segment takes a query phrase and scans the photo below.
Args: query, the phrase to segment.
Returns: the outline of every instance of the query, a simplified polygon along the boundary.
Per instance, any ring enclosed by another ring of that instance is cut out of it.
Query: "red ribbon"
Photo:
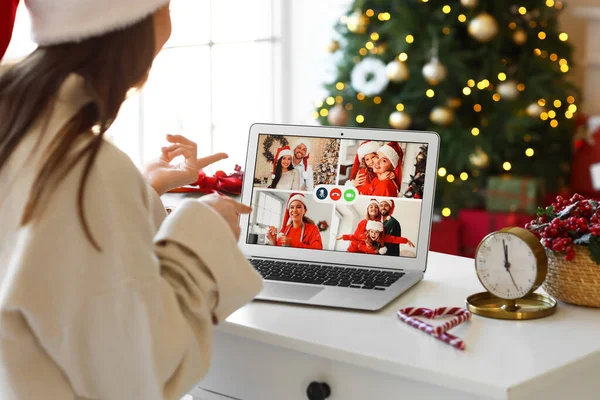
[[[240,195],[241,193],[243,180],[243,173],[241,170],[241,166],[237,165],[235,167],[235,173],[228,175],[223,171],[219,170],[211,177],[207,176],[201,169],[198,175],[198,180],[188,186],[178,188],[168,191],[172,193],[199,192],[208,193],[206,194],[214,193],[236,195]],[[191,186],[197,186],[197,188],[193,187],[188,187]]]

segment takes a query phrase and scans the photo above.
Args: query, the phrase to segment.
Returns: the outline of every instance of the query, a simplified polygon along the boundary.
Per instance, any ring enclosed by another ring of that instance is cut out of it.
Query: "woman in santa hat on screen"
[[[300,190],[301,171],[292,166],[292,158],[293,156],[289,146],[284,146],[279,148],[278,147],[273,163],[273,171],[267,183],[268,188],[284,190]]]
[[[323,249],[321,236],[317,225],[310,219],[306,216],[307,210],[306,200],[304,195],[300,193],[292,193],[288,199],[287,204],[287,211],[284,216],[282,226],[279,237],[277,237],[277,227],[270,226],[266,236],[270,244],[280,246],[300,248]]]
[[[378,158],[373,167],[373,171],[376,176],[371,182],[365,192],[372,196],[397,197],[401,185],[402,171],[403,152],[398,143],[399,142],[391,142],[382,146],[377,150]],[[393,173],[393,178],[390,178],[390,172]]]
[[[365,219],[361,220],[358,224],[355,230],[354,235],[358,236],[363,235],[366,231],[366,226],[369,221],[382,221],[382,215],[380,209],[380,203],[375,199],[371,199],[367,206],[366,215]]]
[[[310,156],[311,146],[309,141],[305,138],[301,138],[296,140],[291,147],[293,153],[292,166],[300,171],[300,186],[299,190],[306,191],[313,191],[314,187],[314,175],[312,167],[308,162]]]
[[[1,399],[181,399],[209,370],[214,326],[249,301],[261,290],[262,280],[238,247],[240,213],[248,214],[252,209],[225,196],[212,195],[184,200],[168,217],[159,196],[172,188],[196,182],[200,169],[226,156],[219,154],[198,160],[196,143],[178,135],[167,136],[168,145],[140,172],[130,158],[103,137],[131,90],[142,88],[154,60],[172,32],[168,0],[26,0],[23,4],[31,16],[31,37],[38,46],[31,55],[0,72],[0,244],[1,288],[0,385]],[[0,45],[3,51],[9,40],[16,1],[0,0]],[[171,162],[177,155],[185,159],[181,163]]]
[[[366,227],[366,232],[361,235],[342,235],[336,239],[350,241],[355,245],[352,251],[350,245],[347,251],[351,252],[373,254],[379,254],[384,255],[387,251],[385,245],[389,243],[394,244],[407,244],[411,247],[415,247],[414,243],[403,237],[397,237],[384,234],[384,227],[382,221],[374,221],[372,220],[367,222]]]

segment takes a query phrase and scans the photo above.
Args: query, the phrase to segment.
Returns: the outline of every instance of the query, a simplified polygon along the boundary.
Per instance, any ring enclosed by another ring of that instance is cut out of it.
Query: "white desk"
[[[219,400],[231,398],[245,400],[294,400],[307,399],[306,390],[311,381],[326,382],[331,388],[330,400],[429,399],[460,400],[490,399],[531,400],[595,400],[600,398],[600,309],[578,307],[559,302],[557,313],[547,318],[525,321],[507,321],[490,319],[473,315],[470,321],[450,331],[466,341],[466,351],[457,350],[399,321],[396,316],[397,309],[410,306],[423,307],[457,306],[464,307],[466,296],[484,290],[476,277],[472,259],[431,252],[425,279],[380,312],[375,313],[262,302],[254,302],[240,309],[217,328],[211,369],[206,377],[192,393],[195,400]],[[177,205],[184,196],[177,195],[164,195],[165,204]]]
[[[465,351],[459,351],[399,321],[395,312],[402,307],[464,306],[464,299],[469,295],[482,290],[469,259],[431,252],[428,270],[423,281],[379,313],[356,312],[332,309],[259,302],[254,302],[239,310],[220,326],[216,333],[212,367],[200,387],[238,399],[259,400],[307,399],[306,388],[311,381],[327,382],[331,388],[331,399],[530,399],[598,399],[600,395],[600,310],[577,307],[561,303],[553,316],[537,320],[521,321],[506,321],[489,319],[473,315],[472,320],[450,331],[464,339],[467,347]],[[217,394],[198,390],[193,393],[196,399],[225,399]]]

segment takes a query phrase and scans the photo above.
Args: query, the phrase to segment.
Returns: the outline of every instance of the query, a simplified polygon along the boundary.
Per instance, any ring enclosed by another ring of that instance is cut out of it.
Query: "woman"
[[[287,211],[284,216],[279,238],[277,236],[277,227],[270,226],[266,236],[271,245],[300,248],[323,249],[322,241],[319,230],[315,223],[306,216],[307,209],[305,197],[302,193],[292,193],[288,199],[287,204]]]
[[[375,199],[371,199],[367,206],[366,218],[362,220],[357,224],[357,228],[355,230],[354,235],[358,237],[365,234],[366,230],[366,226],[369,221],[381,221],[382,217],[380,210],[380,206],[379,202]],[[355,243],[353,241],[347,250],[347,251],[352,252],[356,252],[357,248]]]
[[[365,192],[373,196],[397,197],[401,184],[403,152],[397,142],[390,142],[377,150],[378,158],[373,167],[373,171],[376,176],[370,183],[368,188]],[[393,178],[390,178],[390,172],[393,173]]]
[[[350,175],[349,179],[346,183],[346,185],[351,185],[356,187],[361,195],[361,190],[364,186],[369,184],[374,177],[374,174],[372,169],[377,157],[377,149],[382,146],[376,142],[366,140],[361,143],[358,148]]]
[[[337,238],[337,240],[347,240],[352,242],[352,244],[356,250],[351,251],[349,246],[347,251],[351,252],[371,254],[379,254],[384,255],[387,251],[386,244],[407,244],[411,247],[415,247],[414,243],[407,239],[408,238],[385,235],[383,223],[379,221],[369,221],[366,225],[366,232],[361,235],[343,235]]]
[[[273,173],[268,182],[268,188],[274,189],[293,190],[299,190],[301,181],[301,173],[299,169],[295,168],[292,164],[292,152],[289,146],[285,146],[278,149],[275,158],[273,169]]]
[[[79,0],[75,2],[27,0],[32,22],[32,36],[39,46],[32,54],[0,75],[0,323],[3,329],[0,338],[1,385],[3,396],[12,399],[48,398],[53,399],[179,399],[201,379],[209,367],[213,326],[252,299],[261,288],[261,280],[237,247],[238,213],[248,213],[250,208],[225,197],[207,196],[199,200],[187,199],[167,217],[159,196],[169,189],[196,181],[199,169],[222,156],[216,155],[207,160],[197,160],[197,145],[181,136],[168,136],[171,145],[163,149],[160,158],[146,169],[147,184],[128,157],[103,138],[129,91],[144,84],[153,60],[171,33],[168,0]],[[179,166],[169,165],[177,155],[186,158]]]

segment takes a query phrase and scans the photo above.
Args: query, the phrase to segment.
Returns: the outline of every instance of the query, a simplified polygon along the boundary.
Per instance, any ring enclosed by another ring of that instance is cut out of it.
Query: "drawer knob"
[[[328,398],[331,394],[331,390],[328,384],[324,382],[321,383],[313,381],[309,385],[307,389],[307,395],[309,400],[323,400]]]

